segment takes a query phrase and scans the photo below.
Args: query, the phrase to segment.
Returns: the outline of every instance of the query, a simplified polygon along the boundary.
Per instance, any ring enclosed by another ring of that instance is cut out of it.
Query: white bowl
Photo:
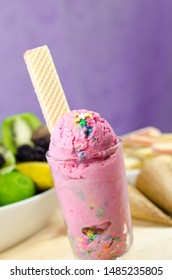
[[[54,187],[52,188],[23,201],[0,207],[0,252],[6,249],[27,238],[39,230],[46,225],[57,208],[58,206],[57,200]]]

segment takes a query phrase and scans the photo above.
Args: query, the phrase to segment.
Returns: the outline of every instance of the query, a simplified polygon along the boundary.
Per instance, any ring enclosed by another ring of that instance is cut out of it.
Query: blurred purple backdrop
[[[164,131],[172,131],[172,18],[171,14],[172,8],[172,1],[164,0],[93,0],[57,0],[31,0],[27,1],[17,0],[9,2],[0,0],[0,34],[1,38],[0,51],[0,119],[13,114],[25,111],[31,111],[35,113],[43,120],[41,111],[23,60],[23,54],[25,50],[47,44],[50,49],[71,109],[85,108],[97,111],[110,122],[117,134],[122,134],[146,126],[152,125],[158,127]]]

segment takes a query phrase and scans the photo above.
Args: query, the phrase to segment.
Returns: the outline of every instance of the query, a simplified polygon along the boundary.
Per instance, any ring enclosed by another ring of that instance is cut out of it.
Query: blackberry
[[[30,145],[24,144],[26,145],[21,145],[17,150],[16,157],[17,161],[21,162],[32,161],[33,161],[33,149]]]
[[[35,145],[38,146],[45,148],[46,152],[48,150],[50,141],[50,137],[48,136],[44,137],[43,137],[32,140]]]
[[[46,161],[46,159],[45,155],[47,150],[43,147],[39,146],[35,146],[33,149],[33,161]]]
[[[3,155],[1,153],[0,155],[0,169],[5,163],[5,159]]]

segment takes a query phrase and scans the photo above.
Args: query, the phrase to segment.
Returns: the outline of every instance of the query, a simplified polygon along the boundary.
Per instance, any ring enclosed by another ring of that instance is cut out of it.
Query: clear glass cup
[[[65,159],[59,159],[57,156],[53,157],[47,151],[47,158],[53,177],[54,183],[69,237],[74,254],[79,259],[104,260],[121,258],[129,249],[132,243],[132,227],[130,210],[127,184],[123,156],[122,141],[118,137],[118,144],[107,150],[84,157],[77,157]]]

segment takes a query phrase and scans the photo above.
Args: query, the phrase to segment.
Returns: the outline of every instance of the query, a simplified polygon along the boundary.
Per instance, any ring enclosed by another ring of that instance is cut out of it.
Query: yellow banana
[[[35,161],[36,162],[25,162],[16,164],[16,169],[25,175],[26,175],[29,177],[30,177],[40,190],[44,190],[53,187],[53,182],[49,166],[48,167],[48,163]]]

